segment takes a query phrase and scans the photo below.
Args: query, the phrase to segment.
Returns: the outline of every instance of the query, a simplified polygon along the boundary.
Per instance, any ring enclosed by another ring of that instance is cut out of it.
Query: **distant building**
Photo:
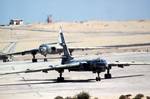
[[[52,23],[52,15],[48,15],[50,16],[47,16],[47,23]]]
[[[23,20],[17,19],[11,19],[9,25],[19,25],[23,24]]]

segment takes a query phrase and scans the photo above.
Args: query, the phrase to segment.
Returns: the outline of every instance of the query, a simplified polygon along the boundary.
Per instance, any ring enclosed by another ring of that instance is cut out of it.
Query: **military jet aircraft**
[[[45,56],[44,61],[48,61],[47,60],[46,56],[49,54],[61,54],[63,52],[63,48],[61,47],[62,46],[58,47],[54,45],[58,43],[53,42],[55,43],[52,43],[42,44],[38,47],[40,48],[30,49],[32,50],[27,50],[20,52],[10,53],[5,55],[11,56],[18,55],[22,55],[31,54],[33,56],[32,61],[33,62],[37,62],[37,58],[34,56],[39,53],[40,54],[44,56]],[[91,47],[87,48],[86,46],[86,48],[82,47],[83,48],[79,47],[81,48],[75,48],[71,47],[73,48],[69,48],[69,52],[72,54],[73,51],[76,50],[83,50],[81,51],[85,50],[89,50],[100,49],[100,46],[99,48],[97,47]],[[69,43],[74,43],[72,42],[66,42]]]
[[[60,65],[51,65],[45,68],[37,69],[28,69],[23,71],[19,71],[4,73],[0,74],[1,75],[13,74],[20,73],[26,73],[41,72],[41,71],[45,73],[48,73],[48,71],[55,70],[59,73],[59,77],[57,79],[58,82],[60,82],[64,81],[64,76],[63,78],[62,74],[66,69],[70,71],[75,71],[79,72],[86,71],[90,71],[94,73],[97,73],[98,76],[96,77],[96,81],[101,81],[100,73],[107,71],[106,72],[106,73],[104,77],[106,78],[104,79],[110,79],[112,77],[110,71],[114,65],[115,66],[122,68],[125,66],[134,65],[150,65],[150,64],[143,63],[139,63],[125,62],[124,63],[118,62],[111,63],[107,62],[107,60],[100,58],[101,57],[90,59],[85,59],[87,58],[81,59],[76,59],[70,55],[70,54],[69,50],[65,42],[64,35],[63,37],[63,33],[64,32],[60,31],[60,40],[59,44],[63,47],[63,53],[61,63]]]
[[[39,53],[40,54],[44,56],[45,56],[44,61],[48,61],[47,60],[46,56],[49,54],[61,54],[63,51],[63,49],[60,45],[59,47],[54,45],[58,44],[58,42],[52,42],[54,43],[50,43],[42,44],[37,48],[29,50],[27,50],[19,52],[11,53],[7,54],[8,56],[21,55],[31,54],[33,56],[32,61],[33,62],[37,62],[37,58],[34,56]],[[73,51],[76,50],[83,50],[81,51],[85,50],[88,50],[101,49],[101,47],[80,47],[76,48],[72,47],[73,48],[69,48],[69,52],[72,54]],[[73,42],[66,42],[69,43],[75,43]]]
[[[3,62],[7,62],[12,60],[12,56],[7,54],[10,53],[14,52],[15,46],[16,46],[16,42],[10,42],[10,44],[4,48],[2,50],[0,53],[0,60],[3,60]]]
[[[63,51],[62,47],[57,47],[54,45],[58,43],[56,42],[52,43],[42,44],[37,48],[32,49],[19,52],[5,54],[5,57],[3,54],[2,58],[3,56],[3,59],[7,59],[7,56],[22,55],[31,54],[33,58],[32,57],[32,62],[37,62],[36,54],[38,54],[38,53],[44,56],[44,58],[45,56],[44,61],[47,61],[47,57],[45,57],[49,54],[61,54]],[[104,46],[90,47],[86,48],[88,47],[79,47],[77,48],[73,47],[75,48],[71,47],[73,48],[68,48],[70,52],[71,55],[73,51],[78,50],[83,50],[81,51],[88,50],[101,49],[106,48],[110,49],[111,48],[118,48],[127,47],[142,46],[150,45],[150,43],[145,43],[143,44],[137,44],[121,45],[116,45]],[[57,32],[54,30],[41,30],[43,29],[38,30],[34,29],[36,30],[24,29],[14,28],[0,27],[1,29],[5,29],[18,30],[36,31],[51,32]],[[78,32],[84,32],[82,31],[75,31]],[[69,43],[73,43],[71,42],[66,42]],[[68,32],[70,31],[65,31]]]

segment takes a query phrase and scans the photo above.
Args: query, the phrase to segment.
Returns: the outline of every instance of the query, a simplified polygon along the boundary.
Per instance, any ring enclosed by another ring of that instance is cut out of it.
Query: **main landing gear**
[[[111,67],[109,65],[106,70],[107,70],[107,72],[104,76],[105,79],[111,79],[112,77],[110,71]],[[100,74],[100,72],[97,72],[98,76],[96,77],[96,81],[101,81]]]
[[[9,62],[9,59],[3,59],[3,62]]]
[[[99,76],[100,72],[97,72],[98,76],[96,77],[96,81],[101,81],[100,74]]]
[[[33,57],[32,60],[33,63],[37,62],[37,59],[35,58],[35,54],[32,54]]]
[[[35,55],[38,53],[33,51],[32,53],[31,53],[33,57],[32,60],[33,63],[37,62],[37,58],[36,60]],[[48,61],[46,57],[46,56],[45,54],[44,62],[47,62]]]
[[[44,58],[44,62],[47,62],[48,61],[47,58]]]
[[[63,74],[64,70],[58,71],[59,73],[59,77],[57,77],[57,82],[63,82],[64,81],[64,77],[62,77],[62,72]]]
[[[45,56],[44,61],[45,62],[47,62],[48,61],[46,57],[46,55],[43,56]]]
[[[105,79],[111,79],[112,77],[110,73],[110,71],[111,67],[107,67],[107,73],[104,75]]]

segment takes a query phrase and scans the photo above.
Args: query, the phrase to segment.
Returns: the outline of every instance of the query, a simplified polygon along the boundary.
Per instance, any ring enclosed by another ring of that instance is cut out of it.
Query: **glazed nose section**
[[[108,65],[104,62],[100,61],[96,63],[96,69],[102,72],[105,72],[106,68],[106,65]]]
[[[47,52],[47,47],[45,46],[41,46],[40,45],[39,50],[42,55],[45,55]]]
[[[46,52],[47,48],[45,47],[41,47],[40,50],[42,52]]]
[[[96,64],[99,66],[104,65],[104,63],[102,62],[97,62]]]

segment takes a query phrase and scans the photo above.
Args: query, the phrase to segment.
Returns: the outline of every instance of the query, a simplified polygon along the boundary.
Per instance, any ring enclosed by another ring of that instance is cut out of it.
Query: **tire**
[[[37,59],[32,59],[33,64],[34,63],[37,62]]]
[[[105,74],[104,77],[105,75],[105,79],[111,79],[112,78],[111,74]]]
[[[100,77],[96,77],[96,81],[101,81],[101,78]]]
[[[45,57],[44,60],[44,62],[47,62],[48,61]]]
[[[57,80],[57,82],[63,82],[64,81],[64,77],[58,77]]]

